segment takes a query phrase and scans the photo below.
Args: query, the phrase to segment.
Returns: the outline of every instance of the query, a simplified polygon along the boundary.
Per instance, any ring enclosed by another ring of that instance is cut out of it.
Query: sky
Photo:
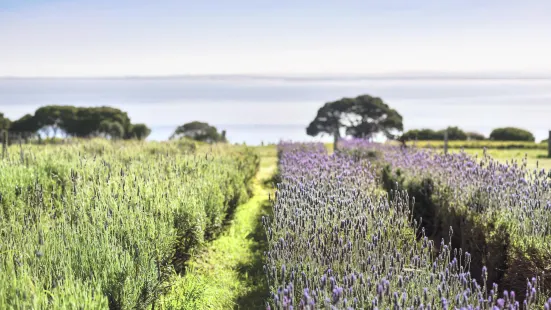
[[[251,0],[71,0],[0,0],[0,76],[33,77],[69,77],[231,74],[278,74],[285,75],[308,74],[394,74],[408,72],[478,73],[483,72],[499,72],[551,74],[551,0],[378,0],[281,0],[273,1]]]

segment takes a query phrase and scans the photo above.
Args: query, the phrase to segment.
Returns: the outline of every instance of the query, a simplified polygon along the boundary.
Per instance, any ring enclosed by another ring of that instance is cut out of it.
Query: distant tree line
[[[483,134],[475,132],[466,132],[457,127],[449,127],[446,129],[439,130],[425,129],[414,129],[404,132],[400,138],[400,140],[410,141],[414,140],[433,141],[443,141],[446,130],[448,134],[448,140],[453,141],[476,140],[512,141],[521,141],[534,142],[535,138],[532,133],[524,129],[512,127],[496,128],[490,133],[489,137],[485,137]]]
[[[414,140],[444,140],[446,132],[449,141],[472,140],[519,141],[535,142],[535,138],[533,134],[521,128],[507,127],[494,129],[488,137],[476,132],[466,132],[457,127],[450,127],[440,130],[426,129],[413,129],[399,134],[403,129],[403,120],[401,115],[387,104],[381,98],[368,95],[361,95],[353,98],[342,98],[336,101],[328,102],[318,109],[317,114],[306,129],[306,133],[311,136],[326,135],[333,136],[335,143],[341,136],[343,130],[345,135],[357,138],[372,138],[377,134],[382,134],[389,139],[396,139],[402,142]]]
[[[60,134],[65,137],[77,137],[81,138],[98,137],[104,137],[112,139],[137,139],[144,140],[152,131],[144,124],[133,124],[127,114],[119,109],[110,107],[81,107],[52,105],[43,107],[35,111],[34,115],[28,114],[12,122],[0,112],[0,129],[8,130],[10,134],[15,134],[27,139],[35,136],[56,137]]]

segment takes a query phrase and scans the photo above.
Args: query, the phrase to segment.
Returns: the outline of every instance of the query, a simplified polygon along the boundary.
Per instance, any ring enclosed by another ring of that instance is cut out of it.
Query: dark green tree
[[[420,141],[427,140],[442,140],[444,139],[443,132],[425,128],[421,129],[415,129],[409,130],[406,132],[402,134],[401,139],[406,140],[404,141],[422,140]]]
[[[457,140],[467,140],[467,135],[464,131],[457,127],[447,127],[449,128],[436,131],[434,130],[425,128],[421,129],[413,129],[406,132],[401,136],[401,140],[410,141],[414,140],[427,141],[440,141],[444,140],[446,130],[448,133],[448,140],[452,141]]]
[[[98,130],[100,133],[100,135],[102,135],[107,138],[110,137],[111,133],[111,130],[113,122],[109,120],[105,120],[101,122],[99,127]]]
[[[100,125],[103,121],[118,122],[123,128],[124,130],[123,137],[129,129],[130,131],[131,123],[127,113],[115,108],[107,107],[91,107],[89,108],[78,108],[76,118],[69,131],[73,136],[82,137],[93,137],[102,134],[102,130],[100,129]]]
[[[123,126],[123,125],[118,122],[114,121],[116,122],[111,122],[110,130],[109,133],[111,137],[111,139],[117,139],[115,140],[122,139],[124,136],[125,130]]]
[[[5,117],[3,113],[0,113],[0,130],[6,130],[10,128],[11,122],[7,117]]]
[[[530,132],[526,130],[520,128],[510,127],[506,127],[500,128],[495,129],[491,132],[489,137],[491,140],[502,141],[528,141],[532,142],[536,140],[535,139],[534,135]]]
[[[132,124],[126,112],[110,107],[82,107],[50,105],[42,107],[36,110],[34,115],[28,114],[13,123],[9,128],[11,132],[23,134],[26,138],[41,132],[49,136],[52,132],[55,137],[60,131],[67,136],[76,137],[94,137],[102,135],[108,135],[114,138],[122,138],[129,139],[133,138],[144,139],[150,134],[151,130],[144,124]],[[104,121],[110,123],[109,130],[107,129],[106,124],[102,125]],[[0,117],[0,127],[2,126],[4,117]]]
[[[146,125],[141,123],[139,124],[133,124],[130,131],[129,138],[132,138],[142,140],[146,139],[150,134],[152,130]]]
[[[343,98],[337,101],[329,102],[324,105],[319,109],[315,118],[306,129],[306,133],[311,136],[316,136],[322,134],[333,135],[336,143],[341,134],[341,129],[344,129],[346,135],[358,138],[370,138],[379,133],[384,134],[387,138],[392,139],[396,138],[396,133],[403,130],[403,123],[402,116],[395,110],[391,108],[380,98],[367,95],[363,95],[353,98]]]
[[[35,113],[34,117],[39,128],[46,133],[53,132],[53,136],[55,137],[60,129],[66,134],[69,134],[68,129],[71,124],[75,121],[76,111],[77,113],[77,108],[70,106],[46,106],[38,109]]]
[[[98,131],[99,131],[99,135],[116,140],[123,138],[124,133],[124,129],[122,125],[118,122],[109,120],[105,120],[100,123],[100,125]]]
[[[172,135],[170,139],[176,139],[184,137],[189,138],[193,140],[206,142],[210,143],[219,142],[226,142],[225,138],[218,132],[216,127],[212,126],[205,122],[193,121],[194,122],[187,123],[183,125],[178,127]]]
[[[477,141],[485,140],[486,138],[483,134],[476,132],[467,132],[466,135],[468,140],[479,140]]]
[[[448,140],[453,141],[460,141],[467,140],[467,135],[464,131],[457,127],[449,127],[446,129],[441,130],[438,132],[442,137],[443,140],[444,138],[446,130],[448,134]]]
[[[31,114],[27,114],[17,120],[13,121],[10,127],[9,131],[20,136],[20,137],[24,139],[28,139],[36,135],[36,134],[40,128],[35,118]]]

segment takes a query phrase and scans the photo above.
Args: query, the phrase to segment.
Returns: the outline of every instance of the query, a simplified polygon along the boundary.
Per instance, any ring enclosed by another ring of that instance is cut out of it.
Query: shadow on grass
[[[269,200],[267,199],[262,202],[261,211],[256,221],[254,231],[246,237],[255,241],[250,245],[250,250],[253,254],[253,260],[246,264],[241,264],[237,266],[240,279],[251,287],[251,290],[237,299],[235,309],[265,309],[265,302],[269,296],[269,290],[263,269],[264,259],[264,251],[268,249],[268,244],[264,228],[262,224],[262,216],[272,216],[272,206]]]
[[[280,178],[279,172],[278,174],[277,172],[273,174],[273,176],[262,181],[262,186],[267,189],[272,189],[272,190],[276,188],[276,184],[280,183],[281,179]]]

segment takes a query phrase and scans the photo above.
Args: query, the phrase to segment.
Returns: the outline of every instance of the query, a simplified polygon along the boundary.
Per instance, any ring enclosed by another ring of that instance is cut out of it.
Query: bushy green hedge
[[[430,140],[428,141],[437,140],[444,140],[446,130],[447,130],[448,134],[448,140],[452,141],[459,140],[466,140],[469,138],[469,134],[466,133],[461,129],[457,127],[449,127],[446,129],[438,130],[437,131],[430,129],[413,129],[406,132],[401,136],[401,140]],[[480,137],[477,134],[476,137]]]
[[[234,206],[248,199],[249,182],[258,169],[259,159],[251,150],[242,147],[216,146],[194,148],[176,143],[151,143],[93,141],[65,146],[27,146],[21,151],[16,147],[10,147],[9,158],[0,162],[0,235],[0,308],[35,309],[87,308],[136,309],[150,308],[164,289],[168,275],[181,269],[190,252],[207,238],[215,235]]]
[[[485,148],[490,149],[538,149],[547,150],[548,146],[546,141],[542,143],[519,141],[503,141],[481,140],[473,140],[469,141],[448,141],[448,147],[458,149],[462,148],[467,149],[481,149]],[[444,140],[434,141],[430,141],[422,140],[420,141],[409,141],[406,145],[411,146],[416,145],[414,146],[421,148],[444,148]]]
[[[498,141],[521,141],[534,142],[535,138],[533,134],[526,130],[520,128],[510,127],[505,127],[503,128],[497,128],[493,130],[490,134],[490,139]]]

